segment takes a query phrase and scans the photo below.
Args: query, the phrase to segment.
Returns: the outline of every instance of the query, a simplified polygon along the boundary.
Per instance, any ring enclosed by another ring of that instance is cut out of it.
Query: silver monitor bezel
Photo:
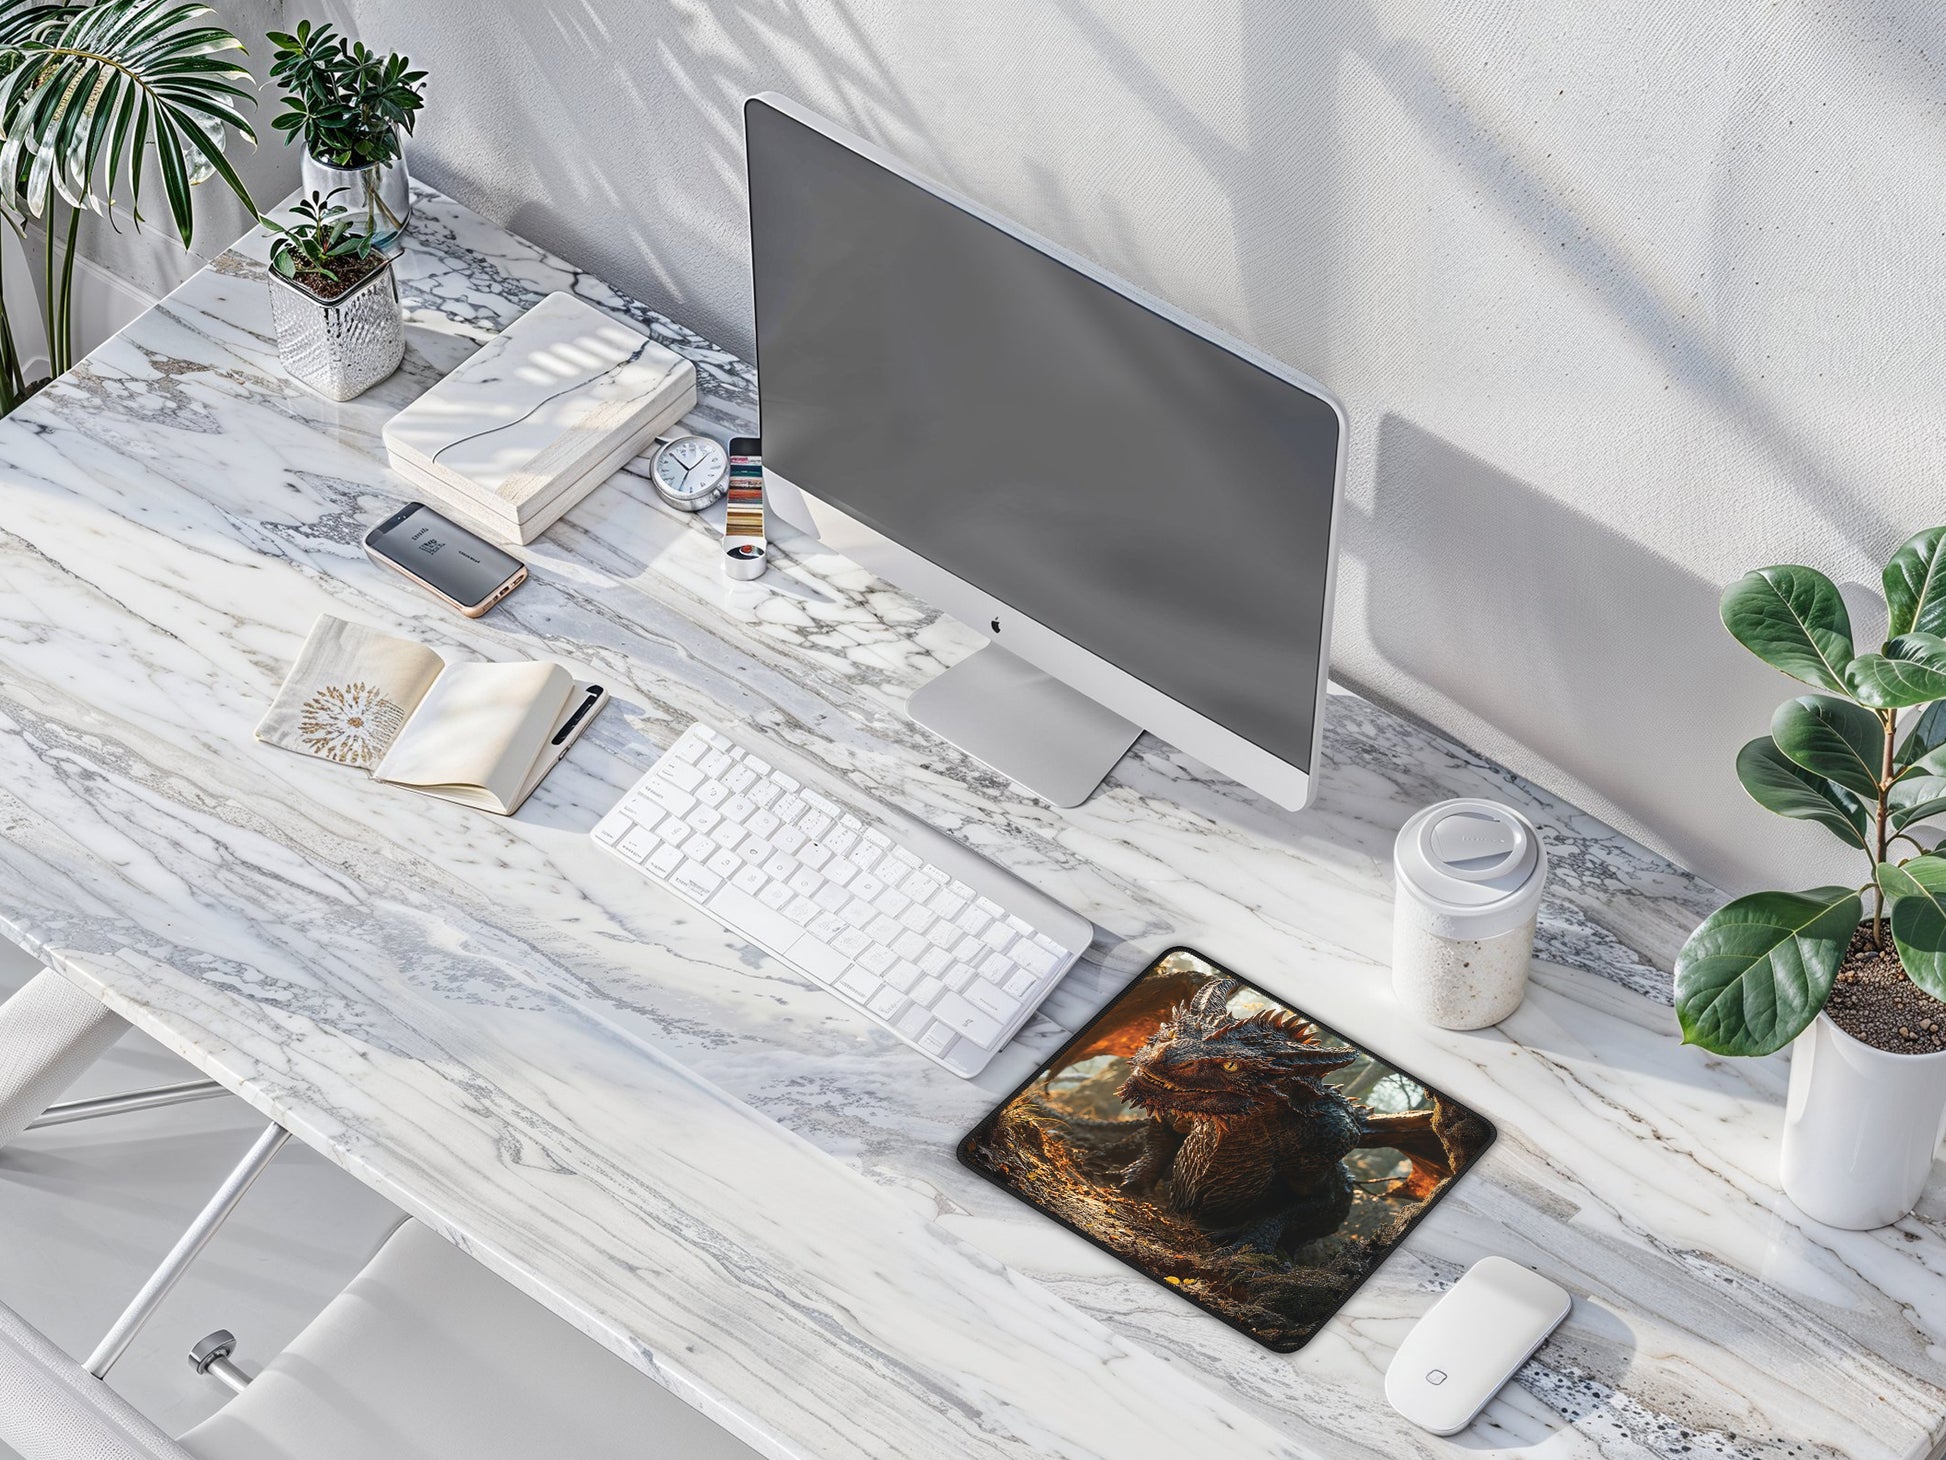
[[[1029,662],[1186,753],[1293,811],[1312,801],[1321,754],[1349,429],[1342,405],[1318,382],[970,199],[922,175],[885,150],[780,94],[765,91],[747,99],[745,105],[766,105],[979,220],[1325,403],[1332,410],[1337,430],[1309,770],[1301,769],[1204,715],[871,528],[766,463],[765,482],[771,510],[884,579],[918,596]]]

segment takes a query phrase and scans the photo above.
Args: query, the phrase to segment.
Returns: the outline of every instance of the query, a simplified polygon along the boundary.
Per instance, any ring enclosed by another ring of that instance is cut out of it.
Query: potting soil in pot
[[[1878,1049],[1899,1053],[1931,1053],[1946,1049],[1946,1005],[1909,981],[1888,938],[1884,951],[1872,948],[1868,930],[1860,929],[1842,965],[1825,1010],[1844,1032]]]

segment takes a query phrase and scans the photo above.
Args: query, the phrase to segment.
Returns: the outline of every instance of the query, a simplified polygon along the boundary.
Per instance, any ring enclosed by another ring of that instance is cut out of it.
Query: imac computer
[[[773,511],[988,637],[988,645],[914,692],[908,710],[918,722],[1055,805],[1080,805],[1144,729],[1292,810],[1310,800],[1318,766],[1346,432],[1341,408],[1318,384],[935,182],[790,100],[766,93],[747,102],[745,116],[763,458]]]

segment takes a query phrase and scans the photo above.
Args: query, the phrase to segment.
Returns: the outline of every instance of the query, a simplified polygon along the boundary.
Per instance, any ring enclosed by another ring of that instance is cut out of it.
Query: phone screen
[[[365,546],[464,607],[478,607],[521,568],[519,560],[422,504],[413,502],[367,533]]]

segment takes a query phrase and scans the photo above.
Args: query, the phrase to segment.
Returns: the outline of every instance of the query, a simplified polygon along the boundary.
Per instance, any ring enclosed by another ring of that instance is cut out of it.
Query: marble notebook
[[[562,292],[548,295],[387,423],[382,434],[392,465],[435,504],[502,539],[528,542],[696,404],[696,373],[693,363],[629,325]]]
[[[1496,1132],[1484,1118],[1189,949],[1167,951],[960,1143],[962,1163],[1269,1348],[1286,1353],[1305,1344],[1491,1142]]]
[[[450,663],[424,645],[322,614],[255,735],[266,743],[368,771],[372,778],[501,815],[513,814],[555,762],[550,750],[554,734],[587,694],[565,667],[552,662]]]

